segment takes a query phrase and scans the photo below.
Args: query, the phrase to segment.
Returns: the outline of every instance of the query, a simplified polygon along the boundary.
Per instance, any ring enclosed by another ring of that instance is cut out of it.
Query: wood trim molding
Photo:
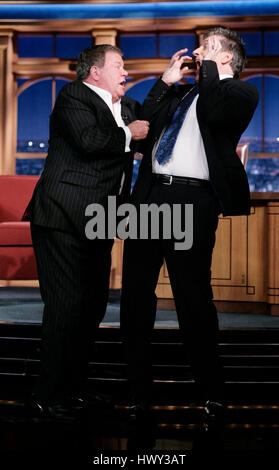
[[[16,58],[13,63],[13,73],[17,76],[33,76],[42,76],[46,75],[51,76],[59,74],[67,75],[71,77],[75,75],[76,63],[74,59],[68,60],[56,58]],[[136,74],[144,77],[150,74],[161,74],[167,66],[170,58],[164,58],[156,57],[152,58],[124,59],[126,68],[129,74]],[[242,74],[240,78],[245,79],[264,74],[272,74],[279,77],[279,57],[275,56],[273,58],[267,57],[257,58],[256,61],[249,61],[248,65]],[[115,38],[113,31],[106,36],[102,33],[99,37],[98,32],[93,31],[92,34],[100,41],[110,40],[111,44]],[[99,44],[104,43],[99,41]]]
[[[0,3],[11,4],[11,5],[16,4],[16,5],[20,4],[24,5],[28,4],[32,5],[43,4],[50,4],[54,3],[54,0],[30,0],[26,1],[22,0],[0,0]],[[67,3],[70,4],[118,4],[120,0],[68,0]],[[138,0],[121,0],[121,3],[125,3],[129,4],[138,3]],[[154,0],[141,0],[140,4],[141,3],[154,3]],[[55,0],[55,4],[63,4],[66,2],[62,0]],[[156,0],[156,3],[162,3],[169,2],[169,0]],[[175,0],[178,2],[189,2],[194,0]],[[198,0],[204,2],[212,1],[213,0]]]
[[[265,302],[252,302],[230,301],[213,301],[216,307],[218,312],[231,313],[236,313],[259,314],[264,314],[279,315],[279,305],[270,305]],[[170,298],[163,298],[157,300],[157,310],[176,310],[174,299]]]
[[[0,30],[6,31],[9,30],[21,32],[45,32],[49,31],[64,32],[89,32],[96,29],[107,30],[115,29],[124,32],[132,32],[139,31],[139,32],[164,30],[167,31],[175,31],[204,30],[217,24],[221,24],[225,27],[229,27],[233,29],[246,31],[252,28],[278,28],[279,24],[279,15],[262,15],[258,16],[216,16],[168,18],[155,18],[103,19],[81,19],[75,20],[71,19],[67,20],[31,20],[27,19],[23,20],[12,20],[0,19]]]
[[[116,44],[117,30],[115,29],[106,29],[102,30],[94,30],[92,31],[92,35],[94,39],[95,45],[105,44],[109,44],[115,46]]]
[[[47,155],[47,153],[37,153],[33,152],[27,153],[29,152],[23,153],[25,152],[18,152],[15,154],[15,158],[18,159],[31,159],[38,158],[45,159]]]
[[[9,31],[6,35],[1,34],[0,37],[0,174],[13,174],[15,161],[14,159],[16,136],[15,138],[16,127],[16,97],[15,84],[12,71],[13,47],[13,40],[12,35]]]

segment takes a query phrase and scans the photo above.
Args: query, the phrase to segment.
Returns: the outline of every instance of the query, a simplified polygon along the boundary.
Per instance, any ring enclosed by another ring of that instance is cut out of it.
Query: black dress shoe
[[[33,396],[33,397],[26,402],[25,407],[27,414],[28,417],[41,418],[51,418],[55,417],[55,413],[53,409],[49,406],[44,403],[39,399]]]
[[[136,451],[152,449],[154,448],[156,444],[154,424],[151,415],[149,406],[145,403],[140,403],[134,404],[129,407],[128,418],[128,432],[127,451]]]
[[[212,428],[216,427],[220,427],[224,425],[225,413],[225,408],[224,404],[216,401],[212,401],[208,400],[205,405],[204,410],[204,427],[211,427]]]
[[[105,410],[114,410],[114,405],[106,396],[95,394],[81,393],[79,394],[72,395],[65,398],[65,404],[68,408],[76,410],[92,410],[101,412]]]
[[[133,420],[138,419],[140,419],[146,416],[150,413],[150,409],[148,405],[142,402],[138,403],[136,403],[129,406],[129,418]]]
[[[33,396],[26,403],[26,411],[29,418],[55,419],[68,419],[66,420],[77,418],[78,416],[79,409],[73,407],[73,408],[68,407],[64,402],[58,403],[49,404],[45,403],[37,397]]]

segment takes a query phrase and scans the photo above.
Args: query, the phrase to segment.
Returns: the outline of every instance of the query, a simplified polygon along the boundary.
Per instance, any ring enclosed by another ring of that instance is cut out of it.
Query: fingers
[[[207,51],[204,57],[205,60],[211,60],[216,61],[217,58],[219,53],[222,51],[222,46],[221,42],[219,38],[214,36],[209,36],[207,42]]]
[[[186,48],[184,49],[182,49],[174,53],[172,57],[171,56],[170,64],[172,67],[175,63],[179,63],[182,59],[182,57],[180,57],[188,51],[188,49]]]
[[[178,63],[180,66],[184,61],[184,59],[188,57],[189,59],[189,56],[184,55],[188,50],[189,49],[184,49],[179,51],[177,51],[179,52],[174,55],[175,57],[173,61],[174,62]]]
[[[172,58],[175,59],[180,58],[181,55],[188,51],[188,49],[186,48],[184,49],[182,49],[178,51],[174,54],[173,54]]]
[[[193,57],[191,56],[190,56],[187,55],[180,58],[183,59],[183,62],[186,62],[194,60],[193,59]]]
[[[136,121],[131,121],[133,122],[129,124],[128,127],[131,126],[145,126],[149,127],[150,124],[149,121],[141,120],[134,120]]]
[[[141,120],[143,121],[137,121],[139,124],[139,128],[142,128],[143,132],[144,132],[148,133],[150,124],[148,121]]]
[[[170,86],[180,80],[181,80],[184,75],[188,70],[187,66],[182,72],[182,66],[185,60],[191,61],[192,57],[184,55],[188,50],[189,49],[185,48],[174,53],[167,68],[162,76],[162,80],[169,86]]]
[[[208,47],[211,51],[215,51],[215,52],[219,51],[222,47],[220,40],[220,39],[215,36],[210,36],[208,39]]]
[[[144,120],[136,120],[129,124],[128,126],[131,132],[133,140],[140,140],[145,139],[149,131],[149,122]]]
[[[181,63],[181,70],[182,68],[187,70],[189,67],[187,66],[194,63],[194,61],[193,57],[189,56],[184,56],[180,59],[183,59]],[[191,66],[190,68],[192,68]]]
[[[148,134],[149,130],[150,123],[147,121],[141,121],[144,127],[143,130],[143,138],[146,138]]]

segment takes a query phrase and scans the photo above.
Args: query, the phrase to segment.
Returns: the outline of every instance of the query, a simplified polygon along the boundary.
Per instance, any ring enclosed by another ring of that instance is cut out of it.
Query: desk
[[[252,207],[250,216],[220,217],[216,237],[216,242],[213,254],[212,267],[212,285],[214,298],[218,311],[254,313],[268,313],[274,315],[279,315],[279,193],[252,193]],[[174,308],[173,296],[165,263],[161,270],[156,292],[160,308]]]

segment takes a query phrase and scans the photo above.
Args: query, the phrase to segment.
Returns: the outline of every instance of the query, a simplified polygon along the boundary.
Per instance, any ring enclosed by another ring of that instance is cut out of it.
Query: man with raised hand
[[[243,166],[236,152],[237,145],[242,134],[249,124],[258,102],[258,93],[256,88],[248,82],[237,80],[246,63],[244,46],[237,34],[228,29],[218,27],[205,32],[200,46],[193,53],[197,68],[195,85],[177,85],[189,71],[187,64],[192,58],[186,55],[187,49],[180,50],[173,55],[167,69],[151,90],[142,107],[141,118],[150,122],[150,131],[141,151],[144,155],[132,195],[132,201],[138,208],[142,204],[167,204],[172,208],[179,203],[182,215],[186,206],[192,206],[192,220],[184,218],[185,230],[192,233],[192,244],[188,244],[185,250],[177,248],[176,239],[164,239],[162,227],[159,239],[135,240],[126,239],[124,254],[121,317],[121,325],[125,343],[131,396],[131,416],[136,419],[145,415],[152,400],[152,382],[150,342],[156,314],[156,299],[155,291],[160,270],[165,259],[175,302],[182,338],[191,359],[193,375],[205,405],[205,420],[207,424],[223,414],[225,401],[223,376],[218,353],[218,317],[212,297],[211,280],[211,261],[219,215],[248,215],[250,210],[250,200],[248,180]]]

